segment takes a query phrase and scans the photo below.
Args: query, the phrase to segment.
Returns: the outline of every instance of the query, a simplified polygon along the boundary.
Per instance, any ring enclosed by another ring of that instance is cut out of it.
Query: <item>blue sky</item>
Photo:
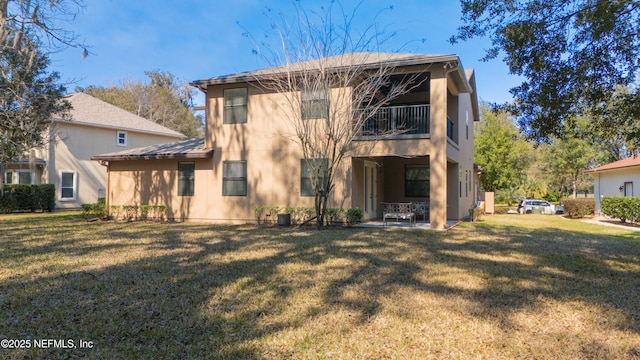
[[[254,42],[242,34],[248,31],[254,38],[261,39],[270,32],[271,23],[281,15],[291,20],[294,8],[292,0],[87,0],[85,9],[70,23],[62,25],[74,32],[89,48],[91,55],[82,60],[81,50],[71,48],[52,56],[51,69],[58,71],[70,92],[77,86],[109,86],[124,80],[147,80],[144,71],[151,70],[169,71],[185,82],[265,67],[265,63],[252,53]],[[357,12],[355,29],[361,29],[373,23],[386,29],[386,34],[396,33],[380,50],[435,54],[458,54],[465,68],[475,68],[479,99],[490,102],[503,102],[512,100],[508,89],[519,84],[519,78],[508,74],[508,69],[499,58],[486,63],[479,61],[489,44],[488,39],[479,39],[452,45],[448,41],[460,24],[460,5],[458,0],[365,0]],[[298,0],[307,9],[317,8],[323,1]],[[353,9],[359,1],[342,0],[343,8]]]

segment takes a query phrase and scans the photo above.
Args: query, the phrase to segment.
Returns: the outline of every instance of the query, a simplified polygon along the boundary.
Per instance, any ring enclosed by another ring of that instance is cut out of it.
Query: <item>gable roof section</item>
[[[624,168],[634,167],[636,166],[640,167],[640,156],[636,155],[624,159],[607,164],[587,171],[588,172],[598,172],[610,170],[614,170]]]
[[[116,106],[110,104],[84,93],[75,93],[63,97],[74,107],[70,112],[70,120],[57,118],[51,119],[55,122],[82,125],[95,127],[106,128],[173,137],[177,139],[183,139],[187,136],[129,112]]]
[[[272,76],[291,72],[295,73],[322,67],[326,67],[337,70],[351,66],[361,66],[366,69],[375,69],[381,66],[399,67],[437,63],[455,63],[459,65],[454,73],[458,84],[467,92],[473,92],[457,55],[396,53],[364,52],[356,52],[328,57],[322,60],[312,60],[239,73],[193,81],[189,85],[196,86],[205,93],[208,85],[213,85],[243,83],[267,79]]]
[[[208,158],[213,155],[213,149],[205,149],[204,144],[204,138],[199,138],[164,144],[155,145],[93,156],[91,160],[115,161],[151,159],[193,159]]]

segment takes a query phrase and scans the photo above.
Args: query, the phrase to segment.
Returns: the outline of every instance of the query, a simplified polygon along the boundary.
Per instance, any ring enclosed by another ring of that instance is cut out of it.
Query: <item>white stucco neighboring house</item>
[[[3,174],[5,183],[40,184],[50,183],[56,185],[56,209],[76,209],[85,203],[95,203],[99,197],[104,197],[106,193],[106,167],[95,161],[90,161],[91,157],[98,154],[178,141],[187,138],[184,135],[100,100],[84,93],[75,93],[64,97],[73,106],[68,119],[53,118],[50,128],[50,141],[44,148],[34,149],[24,158],[9,165]]]
[[[594,178],[595,211],[597,215],[601,215],[601,198],[605,196],[640,196],[640,156],[634,156],[614,162],[587,171],[593,174]]]

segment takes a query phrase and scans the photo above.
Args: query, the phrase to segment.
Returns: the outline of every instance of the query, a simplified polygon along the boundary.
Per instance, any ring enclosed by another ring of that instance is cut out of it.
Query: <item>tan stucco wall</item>
[[[179,138],[127,131],[127,146],[118,146],[116,142],[117,130],[64,123],[55,123],[55,142],[50,147],[47,160],[46,178],[45,182],[56,185],[56,208],[61,209],[79,208],[82,203],[95,203],[99,197],[106,196],[106,168],[90,158],[95,155],[163,143],[178,141]],[[60,198],[60,175],[62,171],[75,171],[77,175],[77,194],[76,199],[69,200]]]
[[[115,161],[110,163],[108,205],[168,205],[171,220],[198,220],[241,223],[254,221],[253,207],[264,205],[313,207],[313,197],[300,196],[300,160],[293,153],[286,157],[281,153],[270,153],[259,151],[249,151],[241,153],[224,153],[220,151],[211,158],[192,160],[161,160]],[[247,196],[223,196],[222,160],[247,160]],[[194,177],[194,196],[178,196],[178,161],[194,161],[196,169]],[[350,207],[350,196],[345,196],[345,187],[338,183],[329,206]],[[271,163],[272,156],[282,156],[281,161],[276,164]],[[343,166],[340,177],[345,178]]]
[[[110,186],[109,203],[115,205],[144,204],[145,197],[127,193],[126,189],[135,188],[137,180],[143,172],[146,177],[142,188],[153,186],[153,191],[161,193],[153,200],[163,200],[156,205],[168,205],[172,218],[179,220],[201,220],[227,222],[243,222],[254,221],[253,207],[261,205],[314,207],[314,197],[300,196],[300,177],[302,153],[292,134],[290,123],[285,114],[288,106],[282,95],[258,91],[255,87],[249,86],[248,117],[245,124],[223,124],[223,89],[239,86],[210,86],[207,93],[208,115],[205,143],[214,150],[213,158],[196,161],[195,196],[191,199],[177,197],[177,160],[149,161],[113,161],[110,166]],[[223,181],[222,167],[223,161],[247,160],[247,196],[222,196]],[[341,180],[335,184],[329,206],[351,208],[350,180],[350,158],[346,158],[337,171],[336,178]],[[153,176],[149,177],[148,172],[154,173],[156,178],[162,179],[160,184],[152,184]]]
[[[151,188],[159,194],[149,200],[166,202],[174,219],[208,220],[226,222],[241,222],[254,221],[252,206],[268,205],[313,207],[313,197],[300,197],[300,160],[303,156],[295,137],[287,113],[291,109],[283,95],[262,91],[248,84],[248,118],[246,124],[223,124],[223,89],[242,87],[236,84],[209,86],[207,90],[207,120],[205,142],[207,147],[214,150],[212,159],[196,160],[195,197],[181,200],[177,195],[177,160],[131,161],[117,161],[110,164],[110,187],[109,202],[114,205],[143,204],[146,196],[132,194],[128,189],[135,189],[142,171],[146,179],[140,183],[141,188]],[[405,164],[430,164],[431,228],[444,229],[448,218],[458,219],[466,216],[473,203],[473,191],[467,191],[466,173],[471,183],[473,166],[473,120],[470,95],[451,88],[453,83],[442,67],[435,66],[429,69],[431,73],[430,91],[411,95],[413,100],[431,104],[430,111],[431,126],[430,135],[411,138],[361,142],[342,163],[337,176],[330,206],[347,207],[364,207],[363,170],[365,160],[377,163],[376,201],[415,201],[404,196],[404,181],[397,177],[404,172]],[[232,160],[247,160],[248,194],[242,197],[222,196],[222,162]],[[447,114],[456,122],[458,145],[449,144],[446,138]],[[331,106],[335,107],[347,98],[348,91],[334,89],[331,96]],[[469,138],[466,137],[466,113],[469,113]],[[463,181],[462,198],[459,191],[459,180]],[[447,210],[448,200],[456,203]],[[154,178],[161,179],[160,184],[153,184]]]

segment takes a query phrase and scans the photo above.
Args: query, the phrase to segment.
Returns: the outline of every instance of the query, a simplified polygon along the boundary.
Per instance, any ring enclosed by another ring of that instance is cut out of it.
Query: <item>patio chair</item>
[[[429,203],[425,201],[426,202],[412,202],[412,210],[416,218],[421,217],[424,222],[428,222],[429,220]]]

